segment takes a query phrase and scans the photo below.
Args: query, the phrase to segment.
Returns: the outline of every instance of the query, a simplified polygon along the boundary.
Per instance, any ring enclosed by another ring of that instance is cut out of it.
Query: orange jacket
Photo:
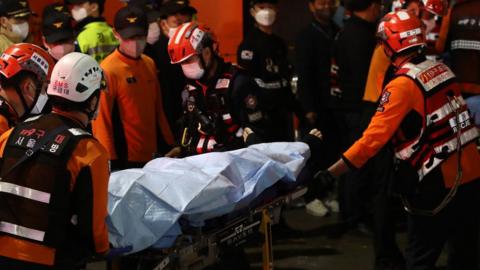
[[[101,94],[98,118],[92,124],[94,135],[108,151],[111,160],[124,159],[134,162],[147,162],[158,152],[157,139],[159,129],[165,142],[170,145],[174,145],[174,138],[164,112],[161,91],[157,76],[157,72],[153,60],[144,54],[140,59],[132,59],[118,51],[118,49],[102,61],[101,66],[104,71],[109,89]],[[126,151],[119,151],[122,147],[126,147]]]
[[[372,56],[372,58],[368,74],[368,76],[364,93],[363,100],[368,102],[377,103],[381,95],[384,78],[390,64],[390,60],[385,53],[382,45],[377,45]]]
[[[382,99],[379,109],[373,117],[367,129],[361,138],[354,143],[343,155],[344,159],[356,168],[360,168],[382,148],[394,135],[407,114],[413,110],[425,117],[424,102],[424,97],[421,90],[413,80],[404,76],[400,76],[391,81],[384,89]],[[463,173],[462,184],[475,179],[480,178],[480,170],[478,166],[480,163],[480,155],[477,150],[475,143],[471,143],[463,148],[463,154],[462,163]],[[441,164],[441,168],[444,178],[445,186],[451,187],[454,182],[456,174],[456,165],[457,159],[454,153],[446,161]]]
[[[11,127],[10,127],[8,119],[4,116],[0,114],[0,135],[8,131]]]
[[[84,239],[86,242],[91,241],[90,245],[95,249],[93,251],[99,254],[105,254],[109,249],[108,232],[106,224],[108,196],[108,181],[109,177],[108,162],[108,155],[105,149],[97,140],[87,138],[81,140],[76,146],[72,153],[70,158],[67,163],[67,169],[71,173],[70,190],[72,192],[77,185],[77,180],[81,179],[84,183],[80,185],[91,185],[90,190],[91,194],[83,194],[82,203],[76,203],[86,207],[85,200],[93,200],[87,205],[92,205],[92,209],[81,209],[77,214],[79,220],[88,222],[82,223],[87,227],[81,227],[79,222],[79,229],[82,235],[86,235],[90,239]],[[0,256],[2,256],[38,264],[53,265],[55,261],[56,250],[52,248],[27,240],[12,237],[6,234],[0,234]],[[0,158],[3,158],[5,147],[9,137],[13,129],[12,128],[0,137]],[[85,179],[85,170],[88,170],[89,179]],[[80,175],[81,171],[83,176]]]

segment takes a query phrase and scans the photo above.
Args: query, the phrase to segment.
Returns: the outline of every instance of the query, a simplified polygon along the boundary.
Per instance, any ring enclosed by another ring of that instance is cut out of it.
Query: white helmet
[[[48,88],[47,94],[51,96],[56,96],[75,102],[84,102],[94,93],[103,87],[103,73],[101,68],[97,62],[91,56],[77,52],[73,52],[64,56],[58,61],[54,67]]]

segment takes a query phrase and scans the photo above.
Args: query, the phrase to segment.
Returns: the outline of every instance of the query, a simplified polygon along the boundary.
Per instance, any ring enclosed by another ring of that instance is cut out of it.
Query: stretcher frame
[[[303,196],[307,191],[306,187],[300,186],[287,193],[274,198],[268,202],[244,212],[245,213],[230,221],[222,228],[205,232],[202,228],[198,228],[191,232],[186,232],[177,238],[175,243],[172,248],[158,249],[151,248],[135,254],[128,255],[139,260],[139,265],[136,269],[147,270],[200,270],[213,265],[219,260],[219,253],[222,248],[227,247],[238,247],[254,239],[258,238],[260,232],[263,245],[262,251],[263,263],[262,270],[273,270],[273,261],[272,238],[271,225],[279,224],[281,217],[282,209],[289,206],[293,201]],[[142,267],[143,261],[157,261],[153,267],[148,268]],[[113,270],[117,267],[112,267]]]

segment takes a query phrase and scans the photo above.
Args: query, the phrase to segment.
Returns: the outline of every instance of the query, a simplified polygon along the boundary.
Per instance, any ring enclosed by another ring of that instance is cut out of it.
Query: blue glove
[[[131,246],[126,246],[128,247],[111,248],[105,257],[105,258],[109,260],[116,257],[122,256],[122,255],[127,253],[131,251],[134,248]]]

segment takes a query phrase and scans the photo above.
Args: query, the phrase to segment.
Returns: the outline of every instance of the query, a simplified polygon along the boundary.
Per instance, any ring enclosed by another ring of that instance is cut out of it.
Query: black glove
[[[336,178],[327,170],[320,170],[314,175],[314,179],[312,180],[316,183],[314,185],[321,189],[325,191],[331,191],[333,190],[335,186]]]
[[[128,253],[132,251],[133,247],[131,246],[126,246],[128,247],[112,248],[111,248],[107,254],[105,255],[105,259],[110,260],[114,258],[119,257]]]

